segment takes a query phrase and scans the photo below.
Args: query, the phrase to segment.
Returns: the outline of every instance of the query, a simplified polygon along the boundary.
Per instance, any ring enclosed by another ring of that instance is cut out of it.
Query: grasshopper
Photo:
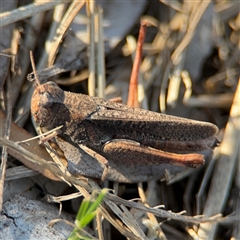
[[[218,129],[214,124],[177,117],[158,113],[137,108],[132,108],[122,104],[109,101],[95,97],[63,91],[53,82],[48,82],[36,87],[32,97],[31,106],[31,113],[36,123],[48,130],[50,130],[62,125],[61,129],[57,130],[57,134],[54,139],[64,154],[68,161],[68,170],[73,174],[77,174],[100,179],[108,179],[121,182],[138,182],[161,178],[164,176],[165,170],[175,173],[189,167],[195,168],[204,164],[204,157],[211,156],[213,149],[218,143],[216,136]]]

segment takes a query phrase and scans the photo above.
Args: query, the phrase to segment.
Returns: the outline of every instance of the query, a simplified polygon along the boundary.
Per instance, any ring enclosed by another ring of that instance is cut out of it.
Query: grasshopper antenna
[[[39,77],[38,79],[38,74],[37,73],[35,64],[33,54],[31,50],[30,53],[30,57],[31,63],[33,70],[33,72],[35,76],[36,81],[38,86],[41,85],[40,82]]]

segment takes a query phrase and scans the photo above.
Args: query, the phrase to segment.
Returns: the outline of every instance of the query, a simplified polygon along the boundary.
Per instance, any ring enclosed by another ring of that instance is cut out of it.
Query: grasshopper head
[[[55,120],[56,115],[60,112],[61,107],[64,100],[64,92],[53,82],[47,82],[46,84],[38,85],[34,91],[31,102],[31,112],[35,122],[39,124],[42,127],[46,127],[50,129],[57,126],[54,125],[58,125]]]

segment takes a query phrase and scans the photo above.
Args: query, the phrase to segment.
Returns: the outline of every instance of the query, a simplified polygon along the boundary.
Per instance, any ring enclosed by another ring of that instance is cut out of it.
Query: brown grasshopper
[[[177,172],[189,167],[198,167],[204,164],[204,156],[211,156],[213,148],[217,145],[216,133],[218,132],[218,128],[214,125],[210,123],[197,121],[153,112],[137,108],[132,108],[125,105],[86,95],[67,92],[62,90],[53,82],[48,82],[45,84],[37,86],[33,94],[31,104],[31,109],[32,115],[36,123],[49,130],[62,125],[61,129],[57,131],[56,142],[63,152],[68,161],[68,170],[73,174],[77,174],[100,179],[104,178],[121,182],[138,182],[161,178],[163,177],[166,169],[172,173]]]

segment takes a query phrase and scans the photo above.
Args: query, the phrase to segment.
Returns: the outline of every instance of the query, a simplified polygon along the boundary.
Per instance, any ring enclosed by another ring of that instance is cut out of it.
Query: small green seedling
[[[97,209],[103,200],[108,191],[107,189],[102,189],[102,190],[94,201],[93,199],[94,199],[96,194],[93,192],[91,199],[92,200],[87,200],[85,199],[83,200],[76,217],[75,224],[76,225],[73,231],[69,237],[68,240],[90,240],[93,238],[89,238],[84,232],[83,229],[93,220],[96,215]]]

